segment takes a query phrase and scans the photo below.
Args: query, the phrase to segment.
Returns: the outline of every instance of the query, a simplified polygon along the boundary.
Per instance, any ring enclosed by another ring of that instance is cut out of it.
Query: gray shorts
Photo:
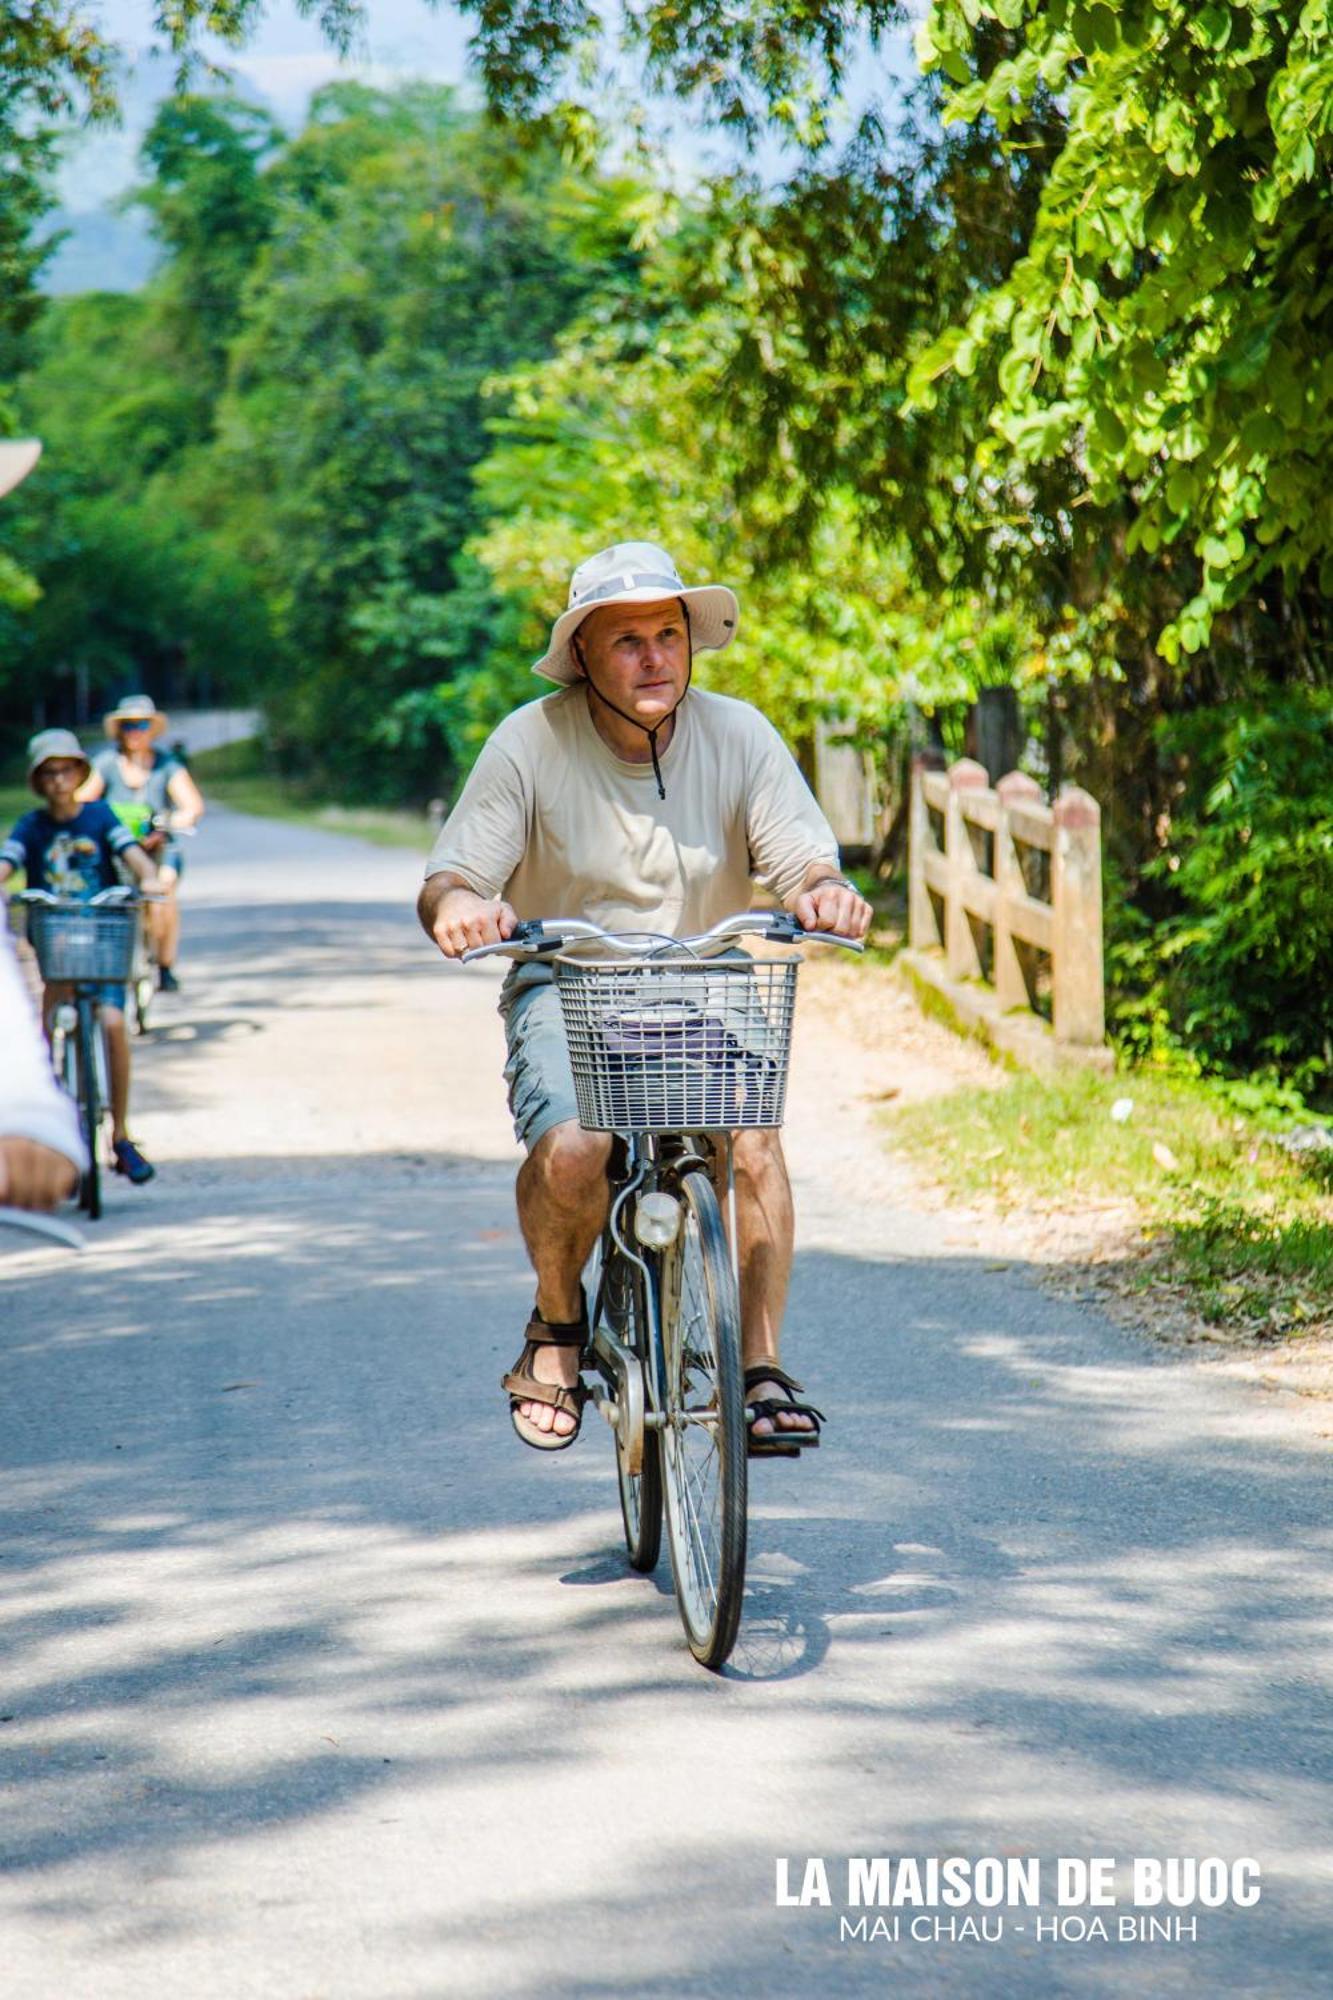
[[[513,985],[507,979],[498,1009],[504,1022],[508,1054],[504,1072],[516,1137],[530,1153],[547,1131],[562,1122],[577,1121],[578,1112],[559,997],[553,981],[547,979],[535,984]]]

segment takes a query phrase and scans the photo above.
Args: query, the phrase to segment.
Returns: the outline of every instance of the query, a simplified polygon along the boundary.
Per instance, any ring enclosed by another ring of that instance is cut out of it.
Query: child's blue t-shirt
[[[71,820],[58,821],[43,807],[22,816],[0,848],[0,858],[25,871],[29,888],[44,889],[57,896],[85,900],[119,882],[114,858],[138,843],[103,800],[86,802]]]

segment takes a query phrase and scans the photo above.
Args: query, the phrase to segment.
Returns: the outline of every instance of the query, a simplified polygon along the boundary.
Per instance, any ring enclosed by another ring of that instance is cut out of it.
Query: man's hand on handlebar
[[[840,878],[825,878],[799,893],[791,907],[796,919],[807,932],[827,932],[858,939],[866,936],[872,917],[871,906],[853,887]]]
[[[503,942],[512,936],[518,921],[515,911],[508,903],[483,897],[464,887],[453,887],[439,899],[430,924],[430,933],[446,958],[459,958],[468,950],[487,944]]]
[[[79,1178],[75,1167],[64,1155],[41,1143],[20,1137],[2,1137],[0,1141],[0,1203],[27,1210],[49,1210],[73,1191]]]

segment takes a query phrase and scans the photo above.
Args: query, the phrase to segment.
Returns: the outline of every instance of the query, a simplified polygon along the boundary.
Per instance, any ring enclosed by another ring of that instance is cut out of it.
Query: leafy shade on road
[[[1215,617],[1277,569],[1294,582],[1315,564],[1325,594],[1333,590],[1333,557],[1327,553],[1328,464],[1333,443],[1333,217],[1327,193],[1333,166],[1333,12],[1327,0],[1252,0],[1247,7],[1210,3],[1047,5],[937,0],[919,39],[922,56],[957,85],[945,100],[948,118],[987,121],[1014,139],[1038,98],[1054,94],[1064,106],[1065,138],[1046,175],[1029,242],[1010,274],[920,358],[913,381],[922,404],[945,368],[965,377],[984,364],[995,369],[994,435],[978,462],[1034,466],[1077,448],[1094,502],[1134,494],[1127,555],[1188,541],[1202,565],[1198,587],[1157,639],[1168,662],[1207,644]],[[990,29],[1005,31],[999,61]]]

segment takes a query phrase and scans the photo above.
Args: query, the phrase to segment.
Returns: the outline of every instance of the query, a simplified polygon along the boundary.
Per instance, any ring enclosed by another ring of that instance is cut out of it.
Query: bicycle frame
[[[610,1207],[602,1238],[640,1274],[649,1341],[647,1367],[609,1331],[602,1310],[610,1258],[603,1256],[598,1295],[590,1302],[591,1350],[594,1363],[612,1394],[606,1398],[593,1389],[593,1402],[619,1438],[630,1474],[641,1470],[644,1431],[663,1428],[665,1400],[665,1352],[661,1325],[658,1274],[646,1253],[633,1242],[625,1226],[640,1195],[671,1190],[667,1184],[687,1171],[701,1169],[714,1178],[717,1163],[693,1145],[694,1134],[619,1134],[628,1154],[625,1172],[612,1183]],[[732,1135],[718,1133],[707,1142],[720,1151],[724,1165],[728,1240],[733,1274],[740,1292]]]

